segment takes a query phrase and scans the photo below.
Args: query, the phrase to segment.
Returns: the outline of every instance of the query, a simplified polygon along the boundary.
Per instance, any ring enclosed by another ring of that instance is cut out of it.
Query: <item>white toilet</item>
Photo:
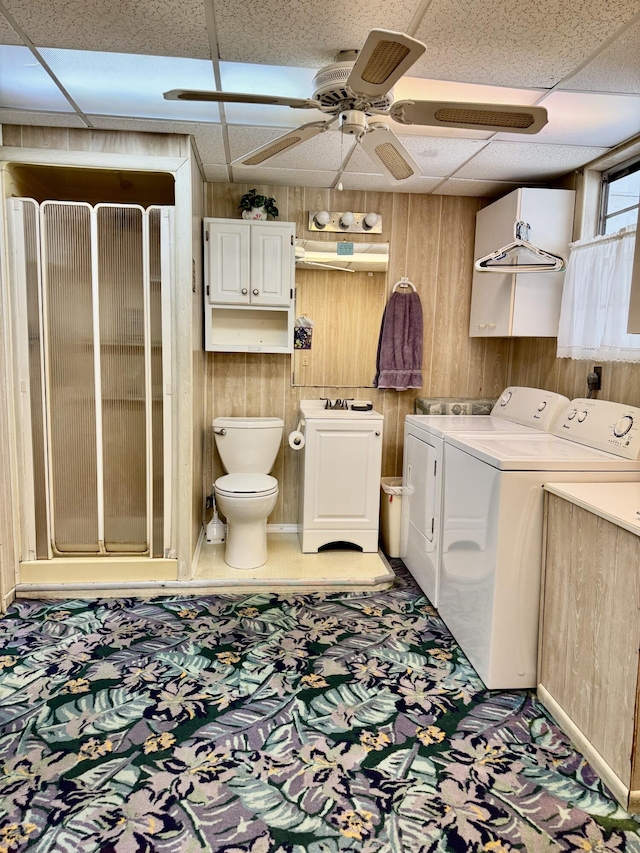
[[[278,480],[269,475],[281,444],[284,422],[278,418],[221,417],[212,420],[216,445],[227,474],[217,479],[214,484],[215,496],[218,507],[227,519],[225,562],[233,568],[247,569],[256,568],[264,564],[268,557],[267,548],[266,521],[275,506],[278,495]]]

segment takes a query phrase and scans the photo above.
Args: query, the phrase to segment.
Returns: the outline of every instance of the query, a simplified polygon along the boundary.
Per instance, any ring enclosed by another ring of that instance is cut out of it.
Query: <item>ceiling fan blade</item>
[[[425,101],[398,101],[391,106],[390,115],[396,122],[406,125],[418,125],[441,126],[489,131],[533,134],[538,132],[547,124],[547,111],[543,107],[518,105]]]
[[[343,271],[353,273],[355,270],[345,267],[325,263],[302,260],[300,261],[296,261],[296,268],[304,269],[311,268],[320,268]]]
[[[377,123],[372,125],[359,141],[365,152],[386,177],[394,182],[404,181],[421,175],[421,170],[418,164],[400,142],[398,138],[386,125]]]
[[[404,34],[381,29],[372,29],[345,84],[356,93],[374,96],[386,94],[393,86],[417,60],[425,50],[425,44]]]
[[[168,100],[202,101],[267,105],[288,106],[303,109],[321,109],[321,104],[314,100],[262,95],[208,91],[175,89],[164,93],[164,98]]]
[[[268,159],[314,137],[325,130],[329,123],[324,122],[313,122],[304,125],[279,137],[264,145],[233,161],[231,165],[237,165],[254,166],[259,165]]]

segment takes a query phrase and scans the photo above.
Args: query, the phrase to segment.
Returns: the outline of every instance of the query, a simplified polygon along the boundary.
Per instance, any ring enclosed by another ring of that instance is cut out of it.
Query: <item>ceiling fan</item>
[[[166,99],[288,106],[298,109],[317,109],[331,117],[326,121],[311,122],[283,135],[236,160],[235,164],[255,166],[325,131],[337,120],[343,133],[354,135],[376,167],[392,181],[404,181],[421,174],[421,169],[390,128],[385,123],[368,120],[373,116],[386,116],[403,125],[422,125],[534,134],[547,124],[547,111],[542,107],[516,105],[409,100],[393,102],[392,87],[418,59],[426,49],[423,43],[402,33],[373,28],[361,50],[343,51],[338,54],[335,62],[319,70],[313,81],[313,97],[309,99],[176,89],[163,93]]]

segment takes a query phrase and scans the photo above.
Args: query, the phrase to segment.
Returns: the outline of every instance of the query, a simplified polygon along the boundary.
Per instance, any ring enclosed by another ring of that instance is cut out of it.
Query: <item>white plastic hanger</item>
[[[530,225],[520,219],[514,223],[514,240],[505,246],[487,255],[476,260],[474,266],[477,271],[504,273],[548,272],[561,271],[566,270],[566,262],[564,258],[551,252],[539,248],[529,242]],[[540,263],[520,264],[516,263],[510,264],[497,263],[510,255],[516,254],[523,249],[540,259]]]
[[[395,293],[398,288],[412,288],[413,292],[417,292],[417,288],[415,286],[407,277],[403,276],[394,286],[392,292]]]

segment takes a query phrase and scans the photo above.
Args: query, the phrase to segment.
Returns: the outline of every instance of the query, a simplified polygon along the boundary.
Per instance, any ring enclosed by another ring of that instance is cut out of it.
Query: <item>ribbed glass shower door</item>
[[[163,557],[171,551],[171,295],[173,208],[130,205],[47,201],[38,206],[30,199],[9,201],[12,229],[12,266],[16,297],[15,323],[19,337],[26,334],[28,344],[18,348],[22,374],[28,372],[29,396],[22,400],[23,422],[30,421],[32,441],[22,441],[24,469],[29,483],[27,505],[33,508],[33,523],[26,523],[26,559],[79,555],[141,555]]]

